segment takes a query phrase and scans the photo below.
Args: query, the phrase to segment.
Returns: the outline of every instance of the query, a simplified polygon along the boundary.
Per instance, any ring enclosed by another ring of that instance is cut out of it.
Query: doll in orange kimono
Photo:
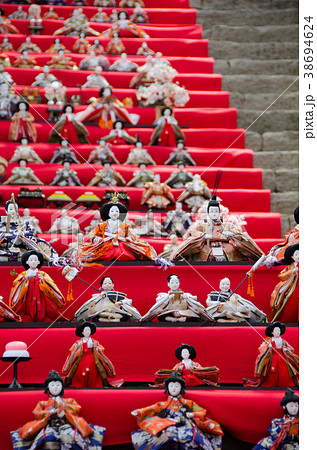
[[[131,433],[132,443],[135,449],[146,449],[157,450],[162,448],[195,449],[216,450],[221,449],[221,445],[223,432],[219,423],[207,417],[207,411],[191,400],[185,399],[181,396],[185,393],[185,382],[177,373],[173,373],[165,382],[166,392],[169,395],[167,400],[159,402],[147,407],[134,410],[131,414],[135,416],[140,429]]]
[[[132,37],[130,36],[141,38],[149,38],[149,35],[143,30],[135,25],[132,21],[128,19],[128,13],[125,11],[120,11],[118,15],[118,20],[113,24],[112,24],[110,28],[104,32],[102,36],[110,38],[110,39],[114,37],[114,33],[117,32],[120,37]]]
[[[149,208],[166,209],[164,208],[170,204],[173,204],[175,201],[174,197],[168,185],[160,181],[160,174],[155,174],[153,182],[147,182],[144,187],[144,192],[143,190],[142,196],[141,205],[146,204]]]
[[[119,387],[123,382],[123,380],[117,380],[109,381],[109,378],[114,378],[116,375],[114,367],[110,360],[103,353],[104,349],[102,345],[90,336],[96,333],[96,324],[84,321],[76,326],[76,336],[81,338],[70,348],[70,353],[65,362],[62,371],[65,381],[65,386],[82,387],[110,387],[108,386]]]
[[[276,285],[272,293],[270,303],[271,311],[268,317],[268,322],[272,322],[278,319],[284,323],[291,323],[298,322],[299,291],[298,283],[299,277],[299,244],[294,244],[294,245],[287,247],[284,254],[284,262],[288,266],[280,272],[279,277],[281,281]]]
[[[266,327],[265,334],[268,338],[264,340],[259,349],[260,354],[258,356],[255,363],[255,374],[256,380],[244,380],[244,386],[251,387],[256,387],[260,386],[269,387],[288,387],[298,385],[299,373],[299,361],[298,356],[294,354],[294,350],[288,342],[280,337],[286,332],[286,326],[278,321],[270,324]]]
[[[131,260],[156,260],[156,251],[145,241],[141,241],[131,230],[130,225],[125,222],[127,212],[127,208],[114,196],[112,201],[102,206],[100,211],[102,223],[92,230],[89,234],[91,242],[80,247],[78,251],[78,256],[79,262],[83,264],[99,260],[109,261],[116,260],[122,261]]]
[[[0,8],[0,34],[19,34],[20,32],[11,22],[5,15],[3,8]]]
[[[14,449],[24,450],[45,448],[49,449],[68,449],[77,450],[81,449],[85,450],[90,449],[101,450],[105,431],[104,427],[88,424],[79,414],[81,407],[73,398],[64,398],[64,383],[62,377],[55,371],[50,371],[49,376],[44,382],[45,389],[44,393],[49,395],[48,400],[43,400],[38,403],[33,411],[35,420],[27,423],[16,431],[11,432],[11,437]]]
[[[35,250],[31,250],[22,255],[21,260],[23,265],[26,270],[20,273],[14,281],[10,295],[9,304],[13,311],[21,316],[23,322],[48,322],[53,321],[59,318],[62,314],[57,310],[62,308],[65,304],[65,300],[63,295],[58,288],[55,283],[49,275],[43,271],[39,270],[43,263],[43,255]]]
[[[18,111],[12,116],[11,120],[12,122],[10,126],[8,140],[17,142],[20,138],[24,137],[28,137],[32,143],[37,141],[37,132],[35,127],[33,124],[34,120],[34,116],[29,112],[28,113],[29,108],[29,104],[24,101],[20,101],[17,105]]]

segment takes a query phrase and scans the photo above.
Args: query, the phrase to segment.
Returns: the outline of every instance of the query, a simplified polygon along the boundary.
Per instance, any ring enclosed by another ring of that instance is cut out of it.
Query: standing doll
[[[69,143],[73,143],[90,144],[86,137],[89,133],[85,126],[76,117],[74,113],[74,107],[70,104],[66,104],[63,109],[62,113],[60,117],[50,132],[49,143],[55,143],[60,142],[60,138],[67,139]]]
[[[176,147],[176,141],[181,140],[185,140],[185,136],[182,132],[179,126],[177,120],[173,116],[173,112],[172,108],[168,107],[164,107],[161,111],[161,116],[156,123],[156,127],[152,133],[149,145],[172,146]]]

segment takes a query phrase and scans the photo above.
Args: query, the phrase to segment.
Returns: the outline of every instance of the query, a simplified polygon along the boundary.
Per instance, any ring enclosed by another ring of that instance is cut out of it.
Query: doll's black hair
[[[289,265],[293,263],[294,261],[292,257],[294,255],[295,251],[299,250],[299,244],[297,243],[286,248],[284,255],[283,264]]]
[[[10,200],[8,200],[5,205],[5,211],[8,212],[8,208],[10,204],[14,204],[13,205],[15,204]],[[17,202],[16,201],[17,208],[19,207]]]
[[[296,224],[299,224],[299,205],[294,211],[294,221],[295,219]]]
[[[172,108],[171,108],[167,106],[163,108],[162,107],[161,114],[163,116],[165,111],[168,110],[170,110],[172,116],[173,112]]]
[[[67,142],[69,146],[70,142],[67,138],[61,137],[59,141],[61,145],[62,141],[67,141]]]
[[[299,403],[299,398],[294,392],[291,388],[287,388],[285,392],[285,395],[281,401],[280,404],[283,408],[285,412],[286,411],[286,407],[289,402]]]
[[[66,109],[67,107],[71,107],[72,108],[72,112],[74,112],[74,106],[70,104],[66,104],[63,109],[62,113],[66,113]]]
[[[105,276],[101,279],[100,284],[101,288],[102,286],[102,285],[105,279],[108,278],[112,281],[113,285],[114,283],[113,279],[109,276]]]
[[[22,139],[26,139],[28,142],[29,144],[31,142],[30,138],[27,136],[23,136],[19,138],[18,141],[18,142],[22,143]]]
[[[106,221],[110,218],[109,213],[112,206],[117,206],[120,212],[120,220],[122,221],[124,220],[126,216],[128,211],[126,207],[126,206],[119,202],[116,203],[111,202],[104,204],[100,209],[101,220]]]
[[[122,10],[122,12],[121,10],[118,14],[118,19],[120,15],[120,14],[124,13],[125,15],[126,20],[128,18],[128,14],[127,11]]]
[[[0,16],[4,16],[5,14],[4,10],[2,9],[4,8],[0,8]]]
[[[123,124],[122,125],[122,130],[124,127],[124,122],[120,120],[116,120],[113,124],[113,129],[117,128],[116,127],[116,124],[119,123]]]
[[[21,262],[24,268],[27,270],[29,269],[29,266],[27,262],[28,258],[32,255],[36,255],[38,257],[39,261],[39,263],[37,267],[38,269],[42,266],[44,262],[44,258],[42,254],[34,249],[23,254],[21,258]]]
[[[169,282],[172,276],[176,276],[179,280],[179,276],[175,274],[171,274],[167,277],[167,281]]]
[[[25,161],[27,163],[29,162],[24,158],[20,158],[17,162],[19,165],[21,161]]]
[[[49,393],[49,383],[53,381],[57,381],[61,382],[62,386],[62,390],[60,394],[58,395],[62,396],[64,393],[64,382],[63,378],[59,375],[57,371],[52,370],[52,371],[49,372],[49,376],[44,382],[44,389],[45,387],[44,393]]]
[[[165,383],[165,393],[169,393],[168,388],[169,384],[172,382],[178,382],[181,384],[181,388],[180,395],[181,395],[185,394],[185,388],[186,384],[185,382],[180,376],[178,372],[173,372],[171,376],[165,380],[164,385]]]
[[[208,213],[210,208],[213,207],[218,207],[220,213],[220,206],[219,202],[215,199],[217,198],[216,195],[213,195],[211,200],[209,201],[207,209],[207,213]]]
[[[182,358],[181,354],[184,349],[186,349],[189,351],[190,359],[195,359],[197,354],[196,355],[196,351],[195,347],[187,344],[182,344],[181,346],[176,348],[175,351],[175,355],[178,360],[182,361],[183,358]]]
[[[102,97],[105,90],[105,89],[109,89],[111,92],[112,94],[112,87],[110,86],[105,86],[101,88],[99,92],[99,97]]]

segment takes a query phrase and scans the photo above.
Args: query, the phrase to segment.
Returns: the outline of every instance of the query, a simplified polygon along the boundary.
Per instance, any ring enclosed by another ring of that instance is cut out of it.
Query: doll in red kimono
[[[219,423],[207,417],[207,411],[191,400],[186,399],[181,396],[185,393],[185,382],[177,373],[173,373],[165,382],[166,392],[168,395],[168,400],[159,402],[147,407],[134,410],[131,414],[136,416],[139,430],[132,432],[132,443],[135,449],[146,449],[157,450],[161,448],[196,449],[221,450],[223,432]]]
[[[172,108],[168,107],[164,107],[161,111],[161,116],[156,123],[156,127],[152,133],[149,146],[150,145],[171,146],[175,147],[178,140],[185,140],[185,136],[182,132],[179,126],[177,120],[173,116],[173,112]]]
[[[62,371],[65,381],[65,386],[82,387],[110,387],[108,386],[118,387],[122,385],[123,380],[116,380],[110,381],[109,378],[114,378],[116,375],[114,367],[110,360],[103,354],[104,347],[97,341],[91,337],[96,331],[96,324],[84,321],[76,326],[76,334],[80,339],[74,343],[70,350],[70,353],[65,362]]]
[[[77,119],[74,113],[74,107],[70,104],[66,104],[63,109],[62,113],[60,117],[53,127],[50,132],[49,143],[55,143],[60,142],[60,138],[66,139],[73,144],[89,144],[87,137],[89,133],[86,127],[82,123],[81,121]]]
[[[22,321],[27,322],[49,322],[63,317],[59,311],[65,304],[65,300],[63,295],[60,291],[55,283],[49,275],[43,271],[39,270],[43,264],[44,258],[41,252],[31,250],[22,255],[21,260],[25,270],[18,275],[13,284],[10,295],[9,303],[14,312],[22,317]]]
[[[11,437],[14,449],[25,450],[32,448],[35,449],[60,449],[85,450],[90,449],[101,450],[106,428],[89,424],[79,415],[81,407],[73,398],[64,398],[64,383],[62,377],[55,371],[50,371],[49,376],[44,382],[45,392],[49,396],[47,400],[43,400],[38,403],[33,411],[35,419],[27,423],[16,431],[11,432]]]
[[[33,123],[35,119],[33,115],[29,111],[28,113],[29,108],[29,104],[24,101],[20,101],[17,105],[18,111],[12,116],[11,120],[12,122],[10,126],[8,140],[17,142],[20,138],[24,137],[28,137],[32,143],[37,141],[37,132],[35,127]]]

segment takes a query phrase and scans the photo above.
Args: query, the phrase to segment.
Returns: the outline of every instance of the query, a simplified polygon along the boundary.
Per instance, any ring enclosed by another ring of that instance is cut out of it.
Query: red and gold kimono
[[[46,52],[47,53],[57,53],[61,50],[65,51],[63,52],[68,52],[68,51],[65,46],[61,43],[53,43]]]
[[[255,364],[255,370],[254,374],[257,380],[244,380],[244,385],[248,387],[256,387],[260,386],[271,387],[286,387],[298,385],[299,371],[299,361],[298,356],[293,353],[294,349],[282,338],[282,349],[277,349],[275,341],[271,338],[266,338],[258,349],[260,353],[257,358]]]
[[[119,19],[118,21],[111,25],[109,29],[102,33],[104,37],[107,37],[111,39],[114,37],[114,33],[117,32],[120,37],[131,37],[131,35],[141,38],[147,38],[149,37],[145,31],[138,27],[131,21],[127,19]]]
[[[32,142],[36,142],[37,138],[37,132],[35,127],[32,122],[34,122],[34,117],[31,113],[27,112],[19,111],[14,114],[11,118],[12,122],[10,126],[8,140],[11,141],[18,141],[22,137],[28,137]]]
[[[217,382],[219,378],[219,369],[215,366],[207,367],[203,368],[200,364],[189,359],[188,362],[184,361],[179,362],[174,366],[172,370],[168,370],[164,369],[160,370],[155,373],[155,384],[158,385],[164,386],[163,383],[173,372],[177,371],[180,375],[182,379],[186,382],[186,387],[191,386],[210,385],[214,386],[218,386]]]
[[[84,38],[79,38],[81,39],[76,40],[74,45],[73,46],[73,50],[75,53],[84,54],[88,53],[91,47],[91,46],[88,41]]]
[[[118,233],[112,233],[108,225],[107,221],[100,224],[89,233],[89,237],[92,242],[95,237],[100,237],[103,239],[96,244],[92,243],[81,246],[78,251],[78,258],[81,263],[87,263],[99,260],[109,261],[114,260],[155,260],[156,256],[155,250],[145,241],[141,241],[131,230],[131,226],[121,221]]]
[[[25,276],[27,272],[23,270],[14,281],[10,294],[9,305],[15,313],[20,314],[24,322],[32,321],[35,322],[49,322],[57,319],[60,315],[56,308],[62,308],[65,304],[65,300],[63,295],[55,283],[49,275],[43,271],[38,271],[35,277],[27,278]]]
[[[52,57],[47,63],[47,65],[51,67],[53,69],[64,69],[73,70],[77,69],[76,63],[72,61],[70,57],[67,57],[63,55],[59,55]]]
[[[179,140],[184,140],[186,139],[179,126],[177,121],[174,117],[170,116],[161,116],[158,120],[155,128],[152,134],[149,146],[150,145],[171,146],[176,146],[176,142]]]
[[[125,52],[125,47],[122,40],[118,37],[113,37],[107,45],[106,48],[106,53],[110,54],[119,55]]]
[[[72,144],[79,144],[77,143],[85,144],[89,144],[87,137],[86,137],[89,133],[86,127],[78,120],[76,120],[76,115],[73,113],[63,113],[53,127],[50,132],[50,136],[48,140],[49,143],[55,143],[60,142],[61,137],[68,140]]]
[[[91,338],[87,341],[92,341],[92,347],[88,349],[88,343],[83,340],[83,338],[74,343],[63,367],[62,372],[65,378],[65,386],[70,385],[74,387],[89,387],[118,386],[123,383],[121,379],[117,382],[109,383],[108,378],[114,378],[116,375],[114,367],[110,360],[103,354],[104,348],[98,341]]]
[[[293,271],[296,267],[294,263],[292,263],[280,272],[279,277],[281,281],[276,285],[271,295],[271,299],[270,303],[271,311],[268,317],[268,322],[275,322],[277,319],[284,323],[291,323],[298,322],[299,291],[298,280],[299,279],[298,270]]]
[[[0,16],[0,34],[20,34],[20,31],[13,25],[11,23],[10,19],[4,16]]]
[[[21,55],[15,59],[13,63],[13,67],[24,68],[34,68],[36,65],[37,67],[37,62],[35,58],[28,55],[27,56],[23,55]]]
[[[284,258],[285,250],[290,246],[299,243],[299,230],[296,225],[291,231],[290,231],[284,235],[284,242],[281,243],[274,246],[270,251],[270,253],[276,260],[281,262]]]
[[[160,208],[164,209],[168,205],[175,202],[174,196],[170,191],[170,187],[164,183],[158,182],[147,182],[144,187],[145,189],[142,194],[142,198],[141,205],[146,203],[149,207]]]

